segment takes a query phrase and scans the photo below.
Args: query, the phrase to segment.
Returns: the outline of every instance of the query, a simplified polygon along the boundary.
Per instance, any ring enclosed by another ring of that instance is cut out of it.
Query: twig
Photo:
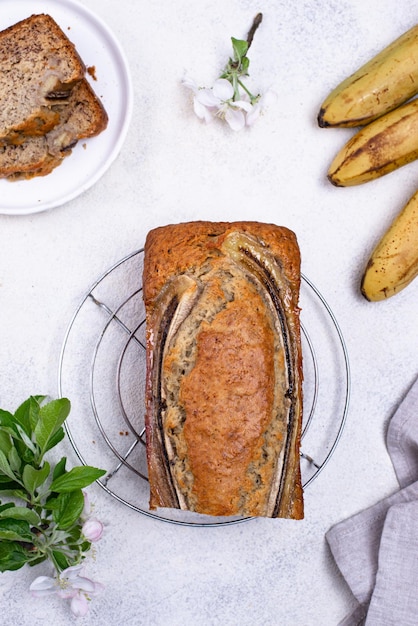
[[[248,48],[251,46],[253,39],[255,33],[261,23],[263,18],[262,13],[258,13],[255,17],[253,21],[253,23],[248,33],[247,38]]]

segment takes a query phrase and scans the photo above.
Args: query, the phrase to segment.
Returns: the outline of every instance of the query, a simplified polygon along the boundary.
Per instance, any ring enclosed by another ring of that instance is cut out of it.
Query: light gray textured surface
[[[326,182],[326,167],[352,131],[319,129],[316,124],[317,109],[331,88],[376,52],[415,23],[418,2],[401,3],[394,0],[305,0],[292,3],[268,0],[257,6],[247,0],[214,0],[210,2],[85,0],[84,4],[106,21],[120,40],[130,63],[135,92],[134,115],[129,135],[116,162],[94,187],[65,206],[32,216],[0,217],[0,407],[11,409],[33,392],[56,395],[59,352],[67,324],[88,286],[112,264],[142,245],[149,228],[171,222],[200,219],[254,219],[286,225],[297,233],[303,257],[303,270],[328,300],[342,328],[350,355],[352,374],[351,409],[344,434],[333,460],[306,492],[306,519],[302,522],[260,519],[224,528],[185,528],[149,519],[115,502],[97,487],[90,492],[107,530],[87,571],[106,585],[106,591],[92,602],[90,615],[79,622],[91,625],[204,626],[335,626],[353,607],[351,596],[330,556],[323,535],[334,524],[395,491],[398,485],[385,447],[386,424],[417,374],[417,282],[388,302],[369,304],[359,295],[359,277],[373,245],[416,188],[416,162],[376,182],[350,189],[336,189]],[[251,49],[251,84],[262,91],[271,86],[280,94],[276,105],[250,130],[235,134],[220,124],[204,126],[194,117],[187,92],[179,84],[186,70],[198,81],[210,85],[230,54],[229,36],[243,37],[258,10],[265,16]],[[73,622],[65,602],[30,599],[28,586],[40,569],[1,574],[2,623],[64,626]],[[68,443],[61,450],[76,460]],[[100,59],[94,61],[100,86]],[[33,10],[42,11],[42,2],[35,2]]]

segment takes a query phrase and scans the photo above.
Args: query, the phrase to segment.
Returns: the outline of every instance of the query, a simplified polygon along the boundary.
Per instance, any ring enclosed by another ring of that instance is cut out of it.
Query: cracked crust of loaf
[[[59,116],[52,106],[59,99],[62,103],[68,98],[74,85],[84,77],[86,69],[74,46],[52,17],[46,14],[37,14],[24,19],[0,32],[0,142],[18,144],[27,136],[44,135],[59,122]]]
[[[158,330],[156,323],[160,316],[161,296],[174,278],[183,275],[196,277],[205,284],[203,293],[182,325],[178,341],[164,352],[162,375],[167,396],[164,426],[175,451],[168,461],[176,481],[184,495],[182,508],[213,516],[246,515],[253,516],[266,515],[266,494],[273,480],[275,448],[286,438],[286,424],[272,421],[271,415],[281,401],[271,382],[275,379],[279,387],[284,364],[278,354],[274,325],[267,311],[265,298],[255,283],[221,252],[222,244],[231,233],[244,233],[257,239],[276,259],[290,287],[287,305],[293,321],[297,353],[294,365],[297,379],[296,427],[292,436],[283,504],[278,512],[267,515],[299,519],[303,518],[303,498],[299,462],[299,452],[302,416],[302,370],[298,300],[300,284],[300,253],[294,233],[286,228],[255,222],[215,223],[202,221],[157,228],[149,233],[146,241],[143,280],[143,292],[147,315],[147,449],[150,486],[150,507],[173,506],[161,485],[161,460],[156,452],[157,439],[153,382]]]

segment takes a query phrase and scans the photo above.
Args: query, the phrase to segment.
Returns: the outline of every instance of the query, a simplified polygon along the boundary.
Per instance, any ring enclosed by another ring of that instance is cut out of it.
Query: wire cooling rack
[[[71,443],[81,463],[106,469],[106,475],[97,483],[111,496],[128,507],[153,518],[177,524],[199,526],[218,526],[252,519],[239,517],[218,518],[170,509],[149,510],[148,502],[149,496],[145,448],[144,409],[145,401],[145,313],[142,294],[143,249],[130,254],[108,269],[90,288],[75,311],[65,334],[59,361],[58,384],[60,396],[71,399],[72,409],[65,425]],[[300,294],[301,324],[304,377],[303,387],[304,403],[301,461],[302,481],[305,489],[317,478],[333,455],[342,434],[348,412],[350,393],[350,372],[348,354],[344,339],[334,314],[324,298],[308,278],[303,275]]]

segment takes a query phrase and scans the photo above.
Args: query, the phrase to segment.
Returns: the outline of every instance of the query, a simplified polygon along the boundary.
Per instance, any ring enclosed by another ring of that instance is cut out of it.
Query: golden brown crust
[[[157,228],[149,233],[146,241],[143,281],[143,292],[147,315],[147,452],[151,492],[150,507],[175,506],[211,515],[263,515],[299,519],[303,517],[303,500],[299,463],[299,451],[302,415],[302,374],[298,298],[300,283],[300,253],[294,233],[286,228],[255,222],[215,223],[202,221]],[[287,308],[284,322],[287,346],[280,344],[277,317],[273,312],[268,293],[257,276],[246,269],[245,261],[234,258],[234,236],[246,236],[279,272]],[[164,316],[173,301],[185,302],[186,314],[174,325]],[[179,287],[174,281],[185,276],[189,282]],[[194,354],[191,365],[187,359],[185,345]],[[172,335],[168,341],[161,329],[165,324]],[[284,468],[279,472],[280,452],[284,459]],[[281,495],[272,501],[274,489]]]

